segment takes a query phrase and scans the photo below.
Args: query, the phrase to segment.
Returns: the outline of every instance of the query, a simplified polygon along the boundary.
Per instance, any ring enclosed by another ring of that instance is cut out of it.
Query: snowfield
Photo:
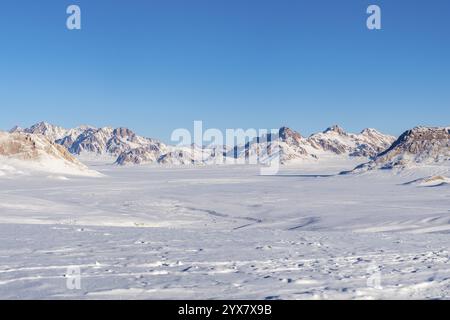
[[[360,174],[337,175],[341,171],[353,169],[356,163],[343,163],[284,167],[278,176],[260,176],[258,167],[244,166],[217,166],[166,168],[159,166],[120,167],[91,162],[89,168],[103,175],[95,177],[52,175],[43,172],[30,175],[15,174],[10,166],[2,166],[0,180],[0,299],[335,299],[408,299],[413,298],[450,299],[450,169],[449,165],[425,166],[400,171],[376,170]],[[67,286],[70,267],[79,267],[81,272],[81,289],[72,289]]]

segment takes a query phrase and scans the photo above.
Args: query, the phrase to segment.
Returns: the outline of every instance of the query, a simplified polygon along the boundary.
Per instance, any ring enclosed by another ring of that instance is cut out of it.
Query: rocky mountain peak
[[[290,139],[294,139],[294,140],[298,141],[302,139],[302,136],[297,132],[287,127],[281,127],[279,130],[279,137],[282,141],[286,141]]]
[[[67,130],[61,127],[50,124],[46,122],[40,122],[35,124],[29,128],[23,130],[24,132],[32,134],[38,134],[46,136],[49,140],[54,141],[58,139],[62,139],[67,133]]]
[[[337,125],[334,125],[326,129],[323,133],[335,133],[341,135],[346,135],[346,131],[345,133],[344,129]]]
[[[11,130],[10,128],[9,133],[22,132],[25,130],[19,126],[15,125],[17,126],[14,126]]]
[[[362,136],[363,135],[372,136],[376,136],[382,134],[379,131],[373,128],[366,128],[361,131]]]
[[[46,122],[40,122],[35,124],[29,128],[29,131],[44,132],[52,130],[54,130],[57,128],[63,129],[60,127],[54,126]]]
[[[127,128],[121,127],[113,130],[113,135],[122,138],[126,139],[128,138],[132,138],[136,136],[134,132]]]

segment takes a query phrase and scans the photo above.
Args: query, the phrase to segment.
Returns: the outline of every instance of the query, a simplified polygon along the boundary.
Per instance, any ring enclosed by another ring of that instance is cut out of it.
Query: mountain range
[[[108,156],[113,158],[112,162],[119,166],[147,164],[174,165],[245,163],[250,157],[257,157],[259,163],[265,163],[278,152],[281,164],[301,163],[306,161],[319,162],[323,159],[336,158],[354,158],[360,160],[362,164],[354,169],[353,173],[375,169],[400,168],[418,164],[446,162],[450,160],[450,127],[439,128],[417,127],[405,132],[397,139],[371,128],[365,129],[358,133],[348,133],[336,124],[323,131],[306,137],[287,127],[279,128],[278,133],[256,138],[244,145],[232,146],[178,146],[167,145],[158,140],[138,135],[128,128],[121,128],[82,126],[71,129],[67,129],[44,122],[40,122],[28,128],[16,127],[9,131],[11,141],[29,141],[26,139],[38,139],[41,146],[45,136],[52,148],[58,150],[63,155],[57,154],[70,163],[80,162],[74,157],[86,155],[97,156]],[[4,156],[6,148],[4,142],[0,154]],[[7,133],[3,133],[3,141],[5,140]]]
[[[340,127],[335,125],[322,132],[314,134],[306,138],[299,133],[289,128],[285,127],[280,128],[278,135],[274,136],[269,139],[261,139],[267,142],[259,142],[260,139],[251,143],[240,149],[239,158],[247,157],[258,154],[263,157],[269,158],[269,155],[263,154],[270,150],[278,149],[281,164],[287,164],[299,161],[311,160],[315,161],[330,157],[347,157],[364,158],[369,159],[375,156],[380,152],[385,150],[395,141],[395,137],[383,134],[374,129],[364,129],[360,134],[347,133]]]
[[[287,127],[280,128],[279,134],[268,139],[256,139],[245,145],[232,147],[226,146],[207,147],[194,145],[181,147],[167,145],[157,140],[140,136],[126,128],[97,128],[90,126],[82,126],[68,130],[45,122],[41,122],[24,129],[16,127],[9,132],[19,132],[43,135],[51,141],[63,146],[71,153],[75,155],[89,154],[102,155],[108,155],[116,158],[115,163],[119,165],[140,164],[149,164],[154,163],[176,165],[186,165],[196,163],[220,163],[230,158],[241,162],[250,156],[258,156],[262,162],[269,157],[268,150],[279,150],[280,160],[283,165],[300,160],[318,160],[325,156],[343,156],[371,158],[389,147],[394,141],[395,137],[383,134],[374,129],[366,129],[358,134],[348,133],[338,126],[333,126],[320,133],[314,134],[306,138],[299,133]]]

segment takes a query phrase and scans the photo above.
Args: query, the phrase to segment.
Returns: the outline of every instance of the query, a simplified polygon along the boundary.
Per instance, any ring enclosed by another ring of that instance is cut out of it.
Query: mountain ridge
[[[406,131],[388,148],[384,151],[380,153],[371,161],[358,166],[351,172],[361,172],[379,169],[397,169],[401,170],[410,168],[415,166],[432,165],[443,163],[450,163],[450,127],[429,127],[419,126]]]
[[[279,154],[281,163],[286,164],[298,161],[318,161],[324,156],[356,157],[369,158],[388,148],[395,139],[395,137],[383,134],[374,129],[368,128],[363,130],[358,134],[348,133],[337,125],[333,125],[322,132],[313,134],[308,137],[304,137],[298,132],[288,127],[281,127],[275,136],[269,135],[268,140],[260,137],[242,146],[235,146],[230,150],[228,146],[202,147],[184,147],[167,145],[155,139],[139,136],[130,129],[122,127],[116,128],[108,127],[98,128],[91,126],[81,126],[71,129],[67,129],[44,122],[40,122],[28,128],[23,129],[19,127],[13,128],[12,132],[23,132],[35,134],[41,134],[58,144],[63,146],[71,153],[78,156],[84,153],[112,156],[116,158],[115,165],[129,165],[148,164],[152,163],[182,165],[200,163],[219,163],[225,160],[235,160],[240,163],[255,155],[264,164],[276,149]]]

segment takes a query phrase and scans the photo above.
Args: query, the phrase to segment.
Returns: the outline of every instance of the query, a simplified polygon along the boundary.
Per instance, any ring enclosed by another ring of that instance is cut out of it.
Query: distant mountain
[[[21,129],[17,127],[11,130],[11,132],[23,132],[33,134],[41,134],[57,144],[61,145],[68,149],[70,153],[77,155],[81,155],[85,153],[90,153],[100,155],[108,155],[117,157],[123,153],[138,148],[142,148],[151,149],[155,147],[163,150],[165,145],[155,140],[139,136],[132,131],[126,128],[113,128],[107,127],[101,128],[97,128],[90,126],[82,126],[72,129],[65,129],[61,127],[52,125],[45,122],[40,122],[26,129]]]
[[[128,128],[113,128],[109,127],[99,128],[88,126],[82,126],[72,129],[66,129],[43,122],[40,122],[27,129],[15,128],[11,132],[21,132],[43,135],[56,143],[65,147],[74,155],[90,154],[99,155],[108,155],[116,158],[115,163],[119,165],[142,164],[186,165],[190,164],[235,163],[245,163],[250,159],[257,159],[258,163],[265,163],[276,155],[280,155],[280,163],[286,164],[298,161],[316,161],[329,156],[370,158],[389,147],[396,138],[382,134],[374,129],[365,129],[359,134],[346,133],[340,126],[333,126],[324,131],[306,138],[299,133],[287,127],[280,128],[277,134],[270,134],[259,137],[244,145],[231,147],[225,146],[217,146],[211,147],[195,146],[179,147],[166,145],[154,139],[147,138],[137,135]]]
[[[0,158],[3,165],[8,165],[8,168],[17,167],[20,169],[24,169],[53,172],[72,174],[91,175],[95,175],[95,173],[89,169],[75,158],[63,147],[49,140],[45,136],[38,134],[34,134],[16,131],[12,133],[0,132]]]
[[[176,151],[172,151],[165,154],[160,157],[157,162],[160,164],[167,165],[193,165],[196,163],[202,163],[202,159],[200,158],[196,159],[195,154],[195,152],[191,152],[190,150],[178,150]]]
[[[163,148],[163,144],[155,140],[138,136],[132,131],[126,128],[117,128],[115,129],[107,127],[98,129],[90,128],[81,133],[68,149],[71,153],[79,155],[85,152],[89,152],[99,154],[106,154],[114,156],[118,156],[133,149],[140,148],[151,148],[155,147],[159,149]]]
[[[281,127],[277,134],[268,134],[257,138],[243,146],[237,146],[234,151],[236,158],[242,162],[246,159],[258,159],[259,162],[265,163],[271,161],[269,160],[279,155],[280,164],[284,164],[298,160],[316,160],[317,158],[307,140],[299,133],[287,127]]]
[[[152,144],[144,147],[141,147],[122,152],[118,157],[115,164],[121,165],[125,165],[134,164],[132,165],[157,163],[160,158],[165,152],[165,145]]]
[[[403,169],[417,166],[441,164],[442,163],[450,163],[450,127],[438,127],[434,128],[428,127],[417,127],[403,133],[392,145],[391,147],[377,155],[372,161],[361,165],[355,168],[354,172],[364,171],[376,169]]]
[[[55,142],[69,149],[73,146],[74,142],[78,139],[79,136],[88,131],[92,130],[96,130],[96,128],[89,126],[80,126],[75,128],[67,130],[64,136],[64,137],[55,140]]]
[[[34,134],[38,134],[46,136],[49,140],[54,141],[63,137],[67,135],[68,131],[68,130],[64,129],[64,128],[52,125],[45,122],[41,122],[29,127],[31,128],[22,129],[18,127],[17,127],[9,132],[18,132],[22,131],[26,133]]]
[[[387,149],[395,141],[395,137],[383,134],[374,129],[365,129],[359,134],[346,133],[341,127],[335,125],[327,129],[321,133],[315,134],[309,137],[308,141],[313,147],[322,152],[327,152],[339,155],[345,154],[354,157],[365,157],[370,158]]]
[[[365,129],[359,134],[346,133],[340,126],[333,126],[320,133],[314,134],[307,138],[304,137],[299,133],[287,127],[282,127],[279,131],[278,135],[270,136],[269,139],[258,139],[240,150],[239,157],[249,157],[258,153],[263,158],[270,158],[270,152],[267,150],[278,150],[281,164],[286,164],[291,162],[309,160],[319,160],[324,157],[336,156],[347,157],[361,157],[370,158],[385,150],[395,141],[395,137],[383,134],[374,129]]]
[[[227,149],[223,147],[209,147],[207,148],[194,145],[184,147],[180,146],[162,146],[155,145],[147,147],[142,147],[130,150],[119,155],[116,164],[120,165],[139,164],[155,164],[179,166],[182,165],[215,164],[225,164]]]
[[[14,126],[11,130],[7,131],[10,133],[22,132],[25,130],[19,126]]]

